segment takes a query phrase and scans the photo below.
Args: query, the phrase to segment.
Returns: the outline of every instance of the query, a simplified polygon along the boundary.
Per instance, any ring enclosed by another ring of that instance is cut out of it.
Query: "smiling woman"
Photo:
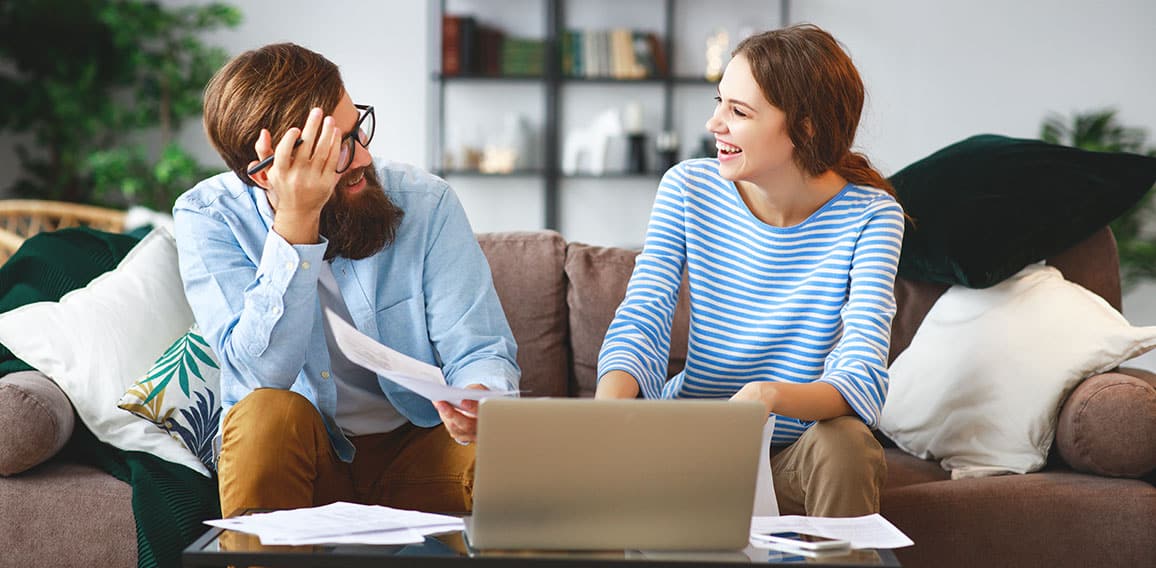
[[[805,24],[760,34],[740,42],[719,83],[716,107],[706,126],[716,139],[717,158],[689,160],[669,170],[660,184],[646,239],[624,299],[608,331],[600,353],[598,398],[717,398],[760,401],[777,419],[772,442],[782,446],[771,461],[780,512],[821,516],[853,516],[877,512],[885,471],[882,449],[871,434],[886,396],[890,324],[896,310],[893,289],[905,218],[888,182],[851,148],[863,103],[863,85],[850,59],[827,32]],[[691,308],[689,348],[684,372],[666,380],[672,316],[684,272],[688,275]]]

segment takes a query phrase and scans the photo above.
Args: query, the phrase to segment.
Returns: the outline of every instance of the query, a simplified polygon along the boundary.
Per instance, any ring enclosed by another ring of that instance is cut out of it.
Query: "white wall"
[[[244,21],[238,28],[218,32],[206,39],[234,54],[270,43],[287,41],[299,44],[323,54],[339,66],[347,89],[356,103],[374,104],[378,127],[371,148],[378,157],[418,164],[426,163],[427,107],[426,99],[428,6],[422,1],[389,0],[372,2],[353,0],[230,0],[243,11]],[[180,140],[187,146],[198,149],[197,154],[205,163],[223,164],[205,140],[199,124],[186,125]],[[161,0],[162,4],[173,6],[202,3],[195,0]]]
[[[834,0],[806,0],[791,3],[792,21],[815,23],[833,33],[852,55],[868,88],[869,98],[858,142],[888,175],[940,147],[976,133],[990,132],[1023,137],[1037,137],[1041,120],[1050,111],[1064,114],[1110,106],[1118,109],[1123,123],[1148,128],[1152,145],[1156,145],[1156,71],[1152,57],[1156,52],[1156,2],[1145,0],[1109,0],[1095,3],[1082,0],[978,0],[958,1],[887,0],[876,2],[853,2]]]

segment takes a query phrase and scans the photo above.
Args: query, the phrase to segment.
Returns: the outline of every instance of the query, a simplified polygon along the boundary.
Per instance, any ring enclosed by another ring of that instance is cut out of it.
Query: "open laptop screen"
[[[493,399],[484,400],[480,406],[473,516],[469,524],[470,544],[476,548],[572,550],[612,549],[701,550],[743,548],[748,542],[765,408],[755,402],[556,399]]]

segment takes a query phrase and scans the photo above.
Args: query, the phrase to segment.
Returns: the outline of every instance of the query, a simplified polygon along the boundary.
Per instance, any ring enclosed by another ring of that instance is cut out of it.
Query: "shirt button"
[[[281,313],[281,308],[276,306],[275,306],[270,309],[270,313],[274,316],[279,316]]]
[[[294,263],[292,262],[287,262],[285,266],[286,270],[293,270],[294,268]]]
[[[330,375],[331,374],[327,371],[322,371],[321,373],[321,377],[324,379],[329,379]]]
[[[304,270],[308,270],[311,266],[309,262],[304,260],[301,264],[301,268]]]

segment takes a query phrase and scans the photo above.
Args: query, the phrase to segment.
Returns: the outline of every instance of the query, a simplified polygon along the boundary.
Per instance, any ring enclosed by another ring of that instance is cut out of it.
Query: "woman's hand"
[[[778,393],[777,390],[778,383],[766,381],[756,381],[745,384],[730,400],[735,401],[754,401],[762,403],[766,407],[768,415],[775,412],[775,404]]]
[[[273,154],[275,160],[270,167],[254,175],[253,179],[265,188],[274,212],[274,230],[292,244],[312,244],[317,242],[320,213],[335,189],[339,176],[336,171],[341,135],[331,116],[325,118],[321,109],[315,107],[310,112],[303,128],[291,128],[283,136],[274,150],[271,144],[271,134],[263,128],[254,147],[260,160]]]
[[[473,400],[463,400],[460,407],[456,407],[445,401],[437,401],[433,403],[450,435],[460,444],[468,445],[476,440],[477,430],[477,413],[479,401]],[[486,386],[479,384],[470,384],[466,388],[477,390],[489,390]]]

